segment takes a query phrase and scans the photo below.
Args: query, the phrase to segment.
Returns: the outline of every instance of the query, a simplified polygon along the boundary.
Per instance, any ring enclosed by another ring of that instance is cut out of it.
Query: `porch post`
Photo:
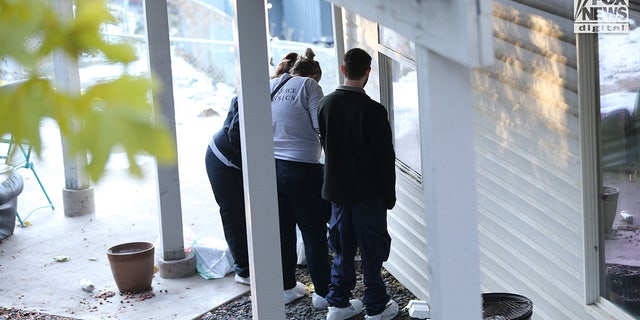
[[[70,217],[82,215],[95,212],[94,191],[91,185],[91,181],[88,175],[81,169],[87,165],[87,156],[73,156],[69,149],[66,139],[61,137],[62,145],[65,180],[65,187],[63,190],[63,203],[64,215]],[[72,57],[61,50],[57,50],[53,55],[55,82],[56,89],[62,92],[79,96],[81,91],[79,76],[78,57]],[[73,20],[73,0],[57,0],[55,3],[59,17],[64,20]],[[76,122],[75,125],[82,125]]]
[[[265,1],[255,1],[235,0],[234,5],[234,29],[237,75],[238,73],[239,105],[244,185],[250,272],[251,276],[252,310],[254,319],[285,319],[284,307],[278,213],[271,109],[270,102]]]
[[[342,58],[345,52],[344,32],[343,23],[342,7],[340,7],[334,4],[331,4],[332,10],[333,36],[334,40],[334,44],[337,60],[338,58],[338,66],[333,66],[337,67],[342,64]],[[344,76],[342,72],[338,72],[338,83],[341,84],[344,82]]]
[[[160,223],[160,235],[162,243],[162,258],[159,263],[160,276],[164,278],[178,278],[191,276],[196,273],[195,264],[195,257],[192,252],[185,254],[184,248],[178,161],[171,165],[156,165]],[[156,96],[152,97],[154,108],[160,108],[160,112],[164,118],[173,137],[174,149],[177,150],[171,62],[167,6],[167,0],[155,0],[153,1],[144,1],[150,70],[161,83],[161,90]]]
[[[472,105],[472,93],[470,68],[436,54],[421,45],[417,45],[416,52],[417,63],[421,68],[418,75],[420,110],[420,123],[424,202],[426,214],[428,252],[430,288],[431,295],[429,301],[432,319],[482,319],[478,246],[478,232],[473,140]]]

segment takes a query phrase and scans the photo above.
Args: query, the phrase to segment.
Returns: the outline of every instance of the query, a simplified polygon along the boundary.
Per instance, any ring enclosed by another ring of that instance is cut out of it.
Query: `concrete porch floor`
[[[207,280],[197,275],[181,279],[162,279],[157,272],[152,283],[154,297],[138,302],[139,294],[134,297],[120,296],[108,263],[106,250],[113,245],[133,241],[146,241],[158,244],[159,219],[154,160],[150,158],[140,160],[146,177],[139,180],[128,175],[124,160],[119,161],[118,154],[110,160],[105,177],[94,186],[96,209],[94,213],[76,217],[65,217],[61,193],[65,183],[59,135],[55,126],[46,124],[42,129],[45,148],[41,159],[34,159],[35,167],[56,209],[44,208],[32,212],[27,220],[29,225],[22,228],[17,221],[14,234],[0,243],[0,307],[11,307],[82,319],[192,319],[223,303],[249,291],[249,287],[234,283],[232,273],[221,279]],[[178,126],[178,136],[183,225],[187,236],[210,236],[224,240],[220,219],[204,168],[204,151],[217,119],[192,119],[187,126]],[[19,169],[26,185],[19,199],[18,209],[23,219],[33,209],[48,204],[30,169]],[[91,294],[82,290],[79,283],[83,278],[93,282],[95,289]],[[53,261],[56,256],[68,256],[66,263]],[[101,293],[111,291],[117,293],[112,297],[105,297]],[[156,247],[156,257],[160,253]]]

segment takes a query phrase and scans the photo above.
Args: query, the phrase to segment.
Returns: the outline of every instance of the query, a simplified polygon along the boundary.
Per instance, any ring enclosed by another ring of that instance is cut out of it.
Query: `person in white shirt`
[[[283,276],[286,304],[306,295],[306,288],[302,283],[296,282],[295,275],[297,263],[296,236],[296,224],[300,230],[303,238],[308,271],[315,288],[312,298],[312,303],[315,309],[325,309],[329,306],[324,298],[328,292],[330,280],[330,269],[327,238],[327,223],[330,217],[330,204],[320,196],[323,180],[323,167],[320,162],[321,152],[317,114],[319,101],[324,95],[318,82],[322,74],[319,64],[314,58],[314,53],[309,47],[304,55],[300,56],[289,72],[271,80],[271,91],[283,81],[288,80],[275,95],[272,101],[273,138],[277,180]]]

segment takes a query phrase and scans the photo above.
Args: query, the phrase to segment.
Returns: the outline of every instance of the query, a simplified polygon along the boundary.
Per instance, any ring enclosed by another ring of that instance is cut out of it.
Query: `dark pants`
[[[354,265],[354,259],[358,248],[360,249],[363,277],[365,288],[362,299],[368,314],[373,315],[378,314],[384,310],[386,303],[390,300],[381,272],[383,262],[387,260],[390,252],[391,239],[387,231],[387,213],[383,198],[347,203],[332,203],[332,213],[329,225],[329,245],[335,252],[331,273],[330,291],[326,298],[330,305],[338,307],[348,307],[351,291],[355,288],[356,280],[356,271]]]
[[[323,179],[323,169],[321,164],[302,163],[276,159],[276,169],[280,226],[280,233],[284,290],[294,288],[296,284],[295,276],[297,261],[296,239],[297,239],[295,228],[297,223],[303,237],[308,270],[317,294],[324,297],[327,293],[330,280],[330,272],[327,237],[327,224],[330,214],[329,203],[321,198],[321,190]]]
[[[234,266],[236,274],[242,277],[249,277],[249,264],[247,240],[243,180],[242,171],[231,167],[227,166],[218,159],[208,146],[207,148],[205,159],[206,168],[209,179],[216,201],[218,204],[222,221],[225,238],[235,262]]]

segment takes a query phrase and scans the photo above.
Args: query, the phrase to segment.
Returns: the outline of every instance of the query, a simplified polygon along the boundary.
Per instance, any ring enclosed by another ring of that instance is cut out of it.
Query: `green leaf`
[[[11,119],[11,121],[4,121],[0,122],[0,134],[12,133],[13,138],[17,141],[27,142],[33,146],[36,154],[40,154],[41,148],[41,142],[39,130],[41,120],[46,117],[50,117],[54,108],[53,104],[58,100],[57,94],[51,86],[50,81],[39,79],[30,79],[24,82],[20,82],[0,87],[0,119]]]
[[[106,8],[104,0],[76,0],[75,19],[63,22],[47,0],[0,0],[0,59],[12,59],[30,73],[29,79],[18,83],[0,85],[0,136],[9,133],[17,140],[31,144],[38,155],[41,151],[40,124],[43,119],[50,118],[57,122],[61,133],[69,144],[72,155],[90,155],[90,161],[86,168],[94,181],[98,181],[104,173],[106,163],[114,150],[125,150],[130,163],[130,173],[141,176],[142,172],[134,160],[137,155],[155,156],[159,163],[170,163],[176,160],[175,139],[160,115],[153,111],[149,98],[157,88],[153,88],[149,79],[124,76],[89,88],[79,96],[57,91],[49,80],[41,79],[37,73],[37,68],[57,50],[61,50],[74,57],[89,53],[102,54],[114,63],[130,63],[137,59],[134,48],[124,43],[108,43],[99,32],[106,23],[113,23],[115,19]]]
[[[36,63],[38,59],[36,52],[37,48],[38,39],[46,36],[47,29],[42,26],[56,19],[55,15],[47,4],[41,0],[26,0],[22,1],[0,0],[0,44],[0,58],[11,58],[24,65],[27,69],[31,69]]]
[[[155,113],[146,95],[138,94],[142,92],[150,92],[150,83],[148,79],[124,76],[113,81],[96,85],[88,89],[82,98],[85,102],[89,102],[91,106],[82,117],[84,121],[84,125],[77,133],[78,138],[71,143],[74,149],[87,150],[91,157],[88,167],[91,177],[97,179],[109,158],[110,152],[120,146],[126,151],[129,161],[131,174],[137,175],[141,173],[134,160],[135,155],[155,155],[160,163],[175,162],[175,150],[172,143],[173,139],[159,114]]]

